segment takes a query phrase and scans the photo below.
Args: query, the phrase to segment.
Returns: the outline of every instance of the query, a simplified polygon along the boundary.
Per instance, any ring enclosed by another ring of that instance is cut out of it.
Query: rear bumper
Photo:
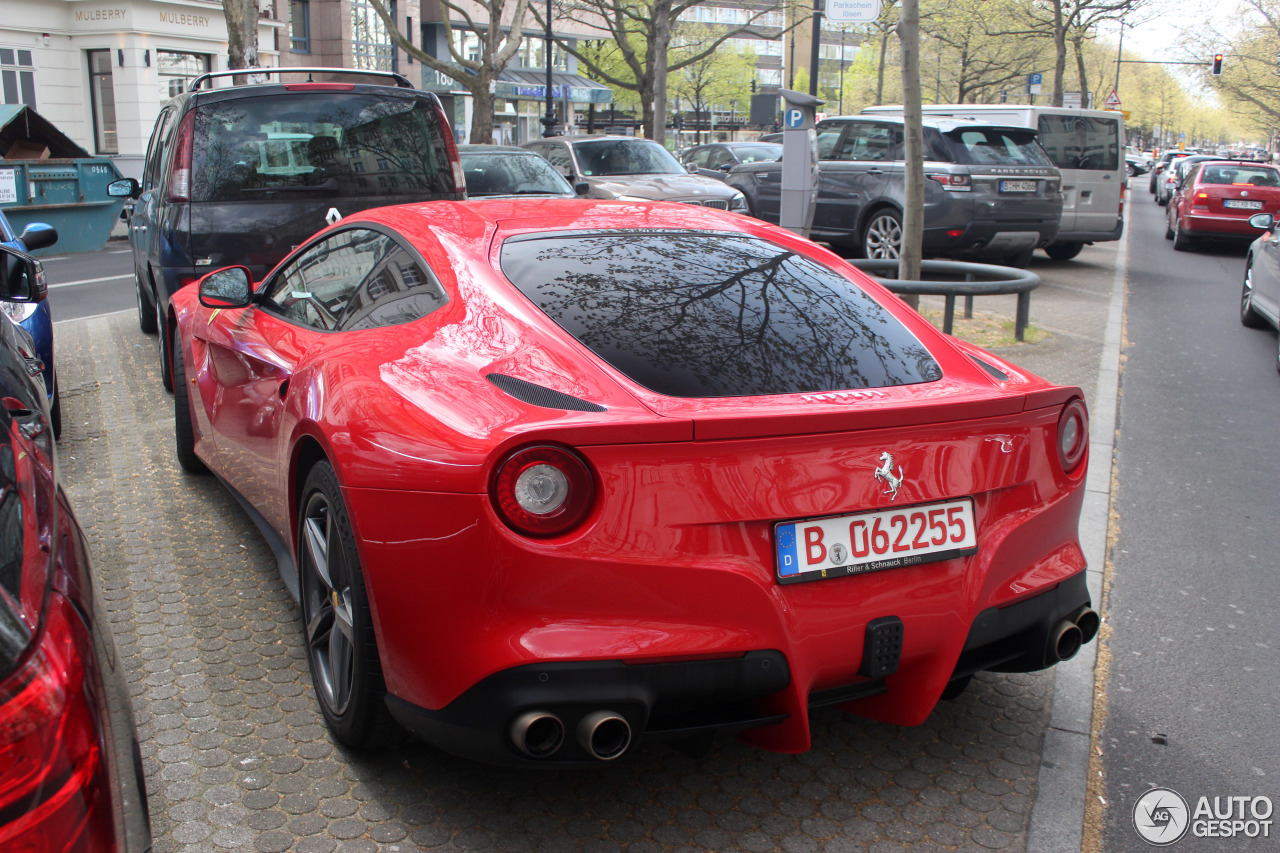
[[[948,233],[956,228],[925,228],[923,250],[926,255],[942,255],[958,257],[1001,258],[1049,245],[1058,237],[1059,220],[977,220],[966,223],[961,234],[955,237]]]
[[[762,744],[769,745],[769,731],[784,728],[791,716],[807,717],[810,708],[838,705],[855,712],[888,702],[901,681],[894,676],[867,677],[795,697],[789,659],[779,650],[756,650],[731,658],[627,665],[624,661],[551,662],[515,667],[490,675],[440,710],[429,710],[393,696],[388,698],[389,709],[401,725],[442,749],[472,759],[508,766],[589,766],[598,764],[575,735],[589,715],[603,711],[624,717],[631,733],[629,743],[660,741],[705,742],[715,735],[755,730]],[[1054,627],[1091,605],[1083,570],[1047,590],[1009,606],[986,609],[974,620],[950,679],[956,680],[980,671],[1024,672],[1044,669],[1057,661],[1050,652]],[[560,720],[565,734],[562,745],[546,756],[534,758],[523,753],[513,741],[515,721],[528,712],[537,712]],[[860,671],[871,665],[867,648]]]
[[[1250,226],[1248,220],[1249,216],[1265,211],[1250,211],[1245,217],[1238,214],[1228,215],[1219,215],[1196,213],[1187,213],[1182,215],[1181,228],[1184,235],[1193,238],[1252,242],[1263,232]]]

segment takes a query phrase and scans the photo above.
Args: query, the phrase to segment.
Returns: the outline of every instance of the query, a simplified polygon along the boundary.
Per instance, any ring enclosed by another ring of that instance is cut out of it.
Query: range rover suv
[[[1063,206],[1060,173],[1038,142],[1034,130],[958,120],[925,118],[924,123],[925,161],[925,226],[923,243],[924,255],[965,258],[1025,266],[1036,248],[1050,245],[1058,233]],[[903,125],[901,117],[831,117],[818,123],[819,191],[810,237],[869,258],[897,258],[901,247],[904,188]],[[753,215],[775,224],[779,221],[782,165],[779,161],[734,166],[725,183],[744,192]]]
[[[278,75],[276,81],[214,89],[215,81],[246,75],[244,71],[207,73],[193,80],[189,90],[170,100],[160,111],[149,143],[141,182],[127,178],[108,185],[110,195],[136,199],[128,216],[136,280],[139,325],[145,333],[159,332],[162,381],[172,391],[170,297],[181,287],[214,269],[243,264],[259,279],[305,239],[335,220],[368,208],[406,202],[465,198],[465,181],[452,133],[436,95],[415,89],[406,77],[390,72],[320,68],[254,68],[254,74]]]

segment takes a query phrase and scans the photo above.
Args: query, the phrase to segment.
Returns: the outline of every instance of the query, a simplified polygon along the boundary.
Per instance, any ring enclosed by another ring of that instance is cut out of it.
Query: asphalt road
[[[1237,317],[1245,248],[1207,247],[1177,253],[1164,238],[1164,212],[1140,184],[1132,202],[1126,330],[1117,449],[1117,490],[1113,505],[1118,517],[1107,619],[1112,628],[1106,718],[1100,742],[1107,804],[1101,849],[1109,852],[1150,850],[1134,828],[1134,806],[1147,791],[1162,786],[1182,795],[1194,817],[1200,797],[1267,797],[1280,812],[1280,637],[1275,627],[1280,604],[1280,441],[1280,378],[1276,373],[1276,332],[1243,328]],[[1280,814],[1273,814],[1269,838],[1196,838],[1193,829],[1172,848],[1181,851],[1280,850]],[[1179,831],[1176,807],[1165,840]],[[1219,799],[1220,817],[1229,804]]]
[[[126,241],[110,241],[102,251],[73,254],[58,254],[56,245],[38,254],[43,262],[50,285],[49,295],[50,309],[55,322],[81,318],[132,308],[135,304],[133,270],[130,250]]]

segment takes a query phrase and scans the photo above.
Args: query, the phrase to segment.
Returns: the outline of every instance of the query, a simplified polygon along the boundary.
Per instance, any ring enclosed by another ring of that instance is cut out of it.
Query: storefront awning
[[[574,74],[552,72],[552,97],[556,100],[567,100],[574,103],[610,104],[613,99],[612,91],[596,81]],[[542,101],[546,100],[546,71],[534,70],[506,70],[501,73],[496,84],[495,95],[500,98]]]

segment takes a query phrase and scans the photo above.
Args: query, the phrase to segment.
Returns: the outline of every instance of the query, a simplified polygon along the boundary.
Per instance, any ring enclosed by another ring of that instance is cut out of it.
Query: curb
[[[1059,853],[1082,848],[1095,692],[1095,667],[1099,637],[1070,661],[1057,665],[1049,728],[1046,732],[1027,840],[1027,853]],[[1118,393],[1129,232],[1119,241],[1097,387],[1090,408],[1090,463],[1079,529],[1081,543],[1088,566],[1086,577],[1091,600],[1100,614],[1109,520],[1115,432],[1118,418]]]

